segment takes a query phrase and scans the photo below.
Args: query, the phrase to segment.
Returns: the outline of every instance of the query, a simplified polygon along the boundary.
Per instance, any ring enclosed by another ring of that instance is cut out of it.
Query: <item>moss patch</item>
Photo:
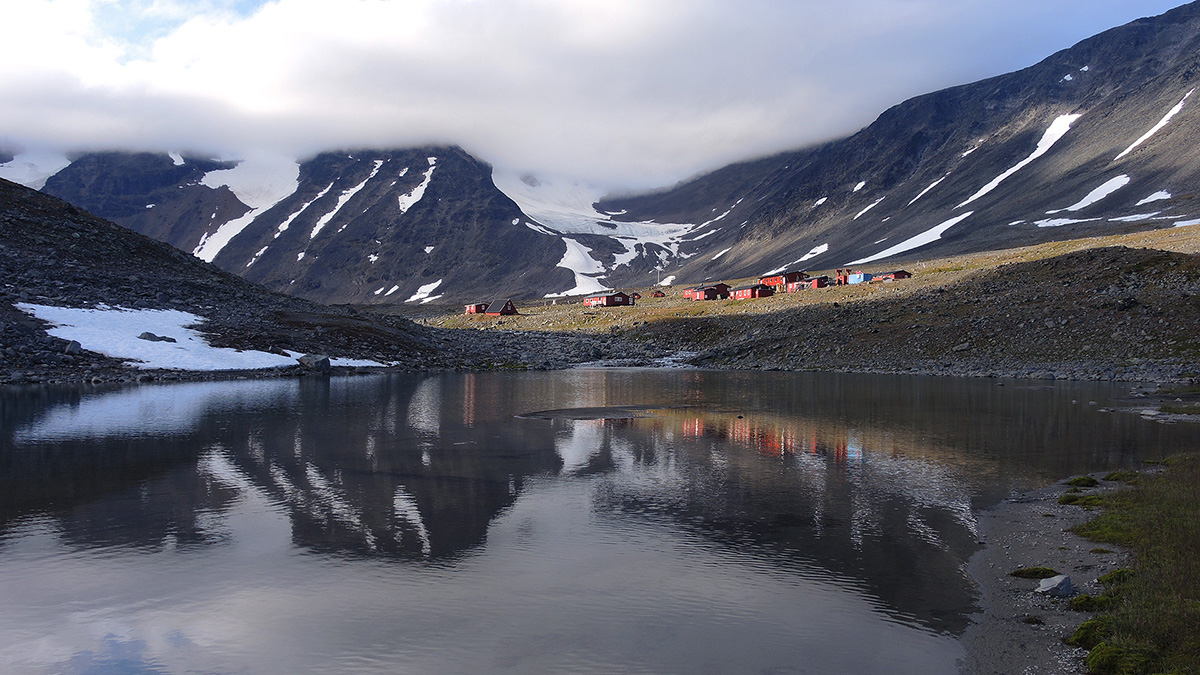
[[[1064,505],[1073,505],[1087,507],[1098,507],[1103,505],[1105,501],[1104,497],[1100,495],[1071,493],[1061,495],[1057,503]]]
[[[1066,485],[1074,487],[1090,488],[1098,486],[1100,484],[1098,480],[1089,476],[1077,476],[1065,482]]]
[[[1060,572],[1048,567],[1027,567],[1016,569],[1009,573],[1010,576],[1025,579],[1044,579],[1058,576]]]

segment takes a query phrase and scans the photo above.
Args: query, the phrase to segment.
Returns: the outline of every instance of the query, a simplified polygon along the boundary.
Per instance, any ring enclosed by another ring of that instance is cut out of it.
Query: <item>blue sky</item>
[[[194,152],[226,157],[267,152],[300,157],[331,148],[403,146],[429,142],[455,143],[499,167],[578,179],[616,188],[661,186],[726,163],[852,134],[887,108],[911,96],[1023,68],[1100,31],[1180,5],[1177,0],[548,0],[23,0],[5,7],[6,39],[0,43],[0,147],[60,151],[123,149]]]

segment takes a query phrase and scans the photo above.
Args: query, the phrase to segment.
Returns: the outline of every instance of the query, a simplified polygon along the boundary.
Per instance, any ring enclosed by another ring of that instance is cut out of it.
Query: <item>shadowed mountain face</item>
[[[521,210],[491,183],[491,168],[457,148],[429,147],[404,150],[322,154],[300,164],[298,175],[280,198],[252,209],[221,181],[236,164],[150,154],[109,153],[85,155],[48,180],[44,190],[135,230],[167,242],[270,288],[324,302],[353,303],[402,302],[418,294],[413,302],[437,296],[488,296],[500,289],[556,291],[571,287],[572,273],[556,266],[566,249],[560,240],[526,226]]]
[[[320,301],[388,304],[485,300],[496,294],[522,298],[649,284],[670,277],[676,284],[757,275],[784,268],[819,269],[874,263],[889,267],[903,261],[1190,223],[1200,217],[1200,150],[1194,140],[1199,123],[1200,2],[1164,14],[1107,31],[1021,71],[913,98],[884,112],[874,123],[848,139],[728,166],[654,194],[599,199],[589,192],[555,189],[532,178],[510,181],[456,146],[324,153],[299,164],[270,199],[234,179],[233,163],[179,156],[112,153],[83,155],[47,182],[44,190],[273,289]]]

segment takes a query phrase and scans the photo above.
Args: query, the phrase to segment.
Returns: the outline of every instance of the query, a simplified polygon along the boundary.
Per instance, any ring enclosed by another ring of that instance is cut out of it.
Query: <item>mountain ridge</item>
[[[1017,71],[917,96],[889,108],[868,126],[845,138],[720,167],[693,179],[649,193],[606,197],[586,189],[504,176],[456,146],[325,152],[299,163],[294,188],[270,204],[248,204],[220,182],[221,162],[188,156],[84,155],[46,181],[45,190],[270,287],[324,302],[387,304],[472,301],[497,294],[526,299],[574,295],[612,288],[745,277],[788,268],[819,269],[990,250],[1044,241],[1172,226],[1200,217],[1200,153],[1189,139],[1200,122],[1193,96],[1200,59],[1200,1],[1161,14],[1110,29]],[[175,178],[162,184],[137,173],[139,168]]]

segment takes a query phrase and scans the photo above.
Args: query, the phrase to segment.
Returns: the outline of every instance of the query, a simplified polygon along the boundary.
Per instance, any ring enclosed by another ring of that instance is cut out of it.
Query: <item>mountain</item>
[[[1023,70],[913,98],[886,111],[869,126],[848,138],[727,166],[649,195],[607,196],[592,187],[497,171],[455,146],[327,152],[300,162],[225,161],[180,154],[89,153],[47,170],[16,154],[0,168],[74,204],[199,256],[269,288],[324,302],[374,304],[479,301],[498,295],[525,298],[552,297],[622,287],[740,278],[790,268],[826,269],[854,265],[897,266],[921,259],[1064,239],[1190,224],[1200,218],[1200,148],[1193,140],[1200,123],[1196,75],[1200,65],[1200,1],[1107,31]]]
[[[128,379],[142,372],[102,353],[120,353],[116,340],[146,332],[155,335],[128,340],[129,344],[164,343],[165,369],[209,370],[185,360],[197,351],[184,326],[196,328],[208,346],[219,347],[233,365],[242,363],[247,349],[278,360],[278,368],[297,367],[284,350],[393,363],[410,370],[447,363],[447,354],[424,328],[404,319],[363,315],[346,307],[330,307],[264,289],[167,245],[97,217],[49,195],[0,179],[0,308],[0,383]],[[72,341],[47,332],[47,323],[88,329],[89,336]],[[167,341],[159,327],[164,317],[175,319],[179,331]],[[48,312],[62,315],[65,307],[72,315],[66,322],[37,318]]]
[[[1020,71],[914,98],[885,111],[875,122],[853,136],[815,147],[732,165],[655,194],[601,200],[596,207],[620,220],[700,223],[680,247],[681,260],[667,270],[684,280],[755,275],[787,267],[822,269],[879,261],[883,264],[1055,240],[1193,223],[1200,213],[1195,193],[1200,186],[1200,147],[1193,141],[1200,124],[1200,101],[1193,95],[1200,79],[1200,3],[1190,3],[1156,18],[1144,19],[1105,32]]]

